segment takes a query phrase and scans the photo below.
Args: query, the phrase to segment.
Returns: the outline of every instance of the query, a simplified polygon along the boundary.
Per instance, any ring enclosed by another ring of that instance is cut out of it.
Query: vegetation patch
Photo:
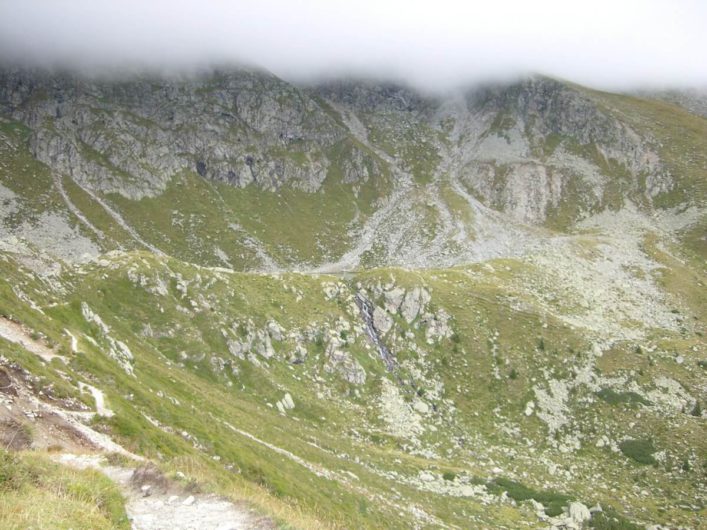
[[[653,455],[656,451],[652,441],[648,439],[631,439],[620,443],[619,448],[624,455],[641,464],[646,465],[653,465],[657,463]]]
[[[31,453],[10,453],[0,449],[0,528],[81,528],[104,529],[129,529],[130,525],[124,506],[124,500],[117,486],[96,470],[76,470],[55,464],[43,455]]]
[[[565,506],[572,500],[569,496],[552,491],[547,490],[541,491],[534,490],[518,482],[504,478],[497,478],[487,484],[487,488],[491,493],[499,494],[505,491],[509,497],[518,502],[520,502],[532,499],[544,505],[546,515],[553,517],[562,514]]]
[[[595,393],[599,398],[611,405],[619,405],[623,404],[632,405],[651,405],[651,402],[635,392],[617,392],[610,388],[605,388]]]
[[[592,517],[589,523],[589,527],[598,530],[641,530],[643,527],[631,522],[619,514],[611,507],[604,508],[602,512],[595,512]]]

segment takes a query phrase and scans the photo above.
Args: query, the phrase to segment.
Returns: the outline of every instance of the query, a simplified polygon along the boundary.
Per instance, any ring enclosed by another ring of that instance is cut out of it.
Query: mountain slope
[[[25,414],[9,392],[22,387],[36,399],[82,415],[92,428],[154,462],[171,478],[250,503],[285,525],[322,528],[639,528],[651,524],[698,528],[705,516],[706,292],[707,120],[666,102],[601,92],[542,77],[433,97],[391,84],[347,80],[297,88],[261,71],[231,71],[186,78],[88,79],[73,75],[5,70],[0,79],[0,329],[22,330],[23,342],[0,333],[0,408],[0,434],[9,420],[26,422],[29,447],[41,448],[46,419]],[[106,396],[100,407],[89,387]]]
[[[265,73],[244,71],[181,79],[94,80],[37,73],[4,71],[0,99],[7,121],[5,143],[19,159],[7,162],[11,170],[29,157],[46,164],[69,202],[86,204],[84,226],[101,248],[155,248],[193,262],[239,269],[344,268],[387,264],[446,265],[503,254],[483,234],[505,234],[506,248],[533,247],[538,232],[507,228],[518,222],[567,231],[580,219],[608,208],[618,211],[628,200],[649,215],[656,208],[704,204],[704,119],[661,103],[602,94],[543,78],[443,97],[424,97],[402,87],[346,82],[300,91]],[[490,208],[508,215],[499,218]]]

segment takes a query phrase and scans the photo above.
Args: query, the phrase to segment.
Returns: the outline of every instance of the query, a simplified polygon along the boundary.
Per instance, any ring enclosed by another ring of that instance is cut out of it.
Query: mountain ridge
[[[306,248],[311,267],[328,263],[317,240],[340,252],[368,245],[362,239],[341,242],[342,233],[367,232],[367,219],[394,194],[397,199],[409,184],[406,209],[414,213],[425,209],[425,197],[449,197],[459,211],[456,220],[444,204],[417,216],[417,224],[450,234],[480,207],[495,208],[514,222],[566,230],[583,216],[607,208],[619,209],[626,199],[650,210],[652,200],[681,192],[690,199],[656,150],[652,134],[640,135],[595,102],[596,95],[541,76],[506,87],[482,89],[444,99],[426,97],[390,83],[381,87],[370,83],[339,84],[339,96],[335,84],[297,89],[265,73],[247,71],[190,78],[176,82],[148,80],[129,83],[78,81],[69,93],[61,84],[73,85],[69,77],[54,88],[60,96],[52,97],[43,77],[5,73],[0,96],[5,112],[29,126],[29,153],[88,194],[116,194],[131,207],[138,199],[160,199],[172,180],[186,177],[200,189],[224,183],[246,190],[232,199],[215,189],[227,217],[234,217],[244,242],[231,249],[218,248],[237,269],[235,252],[264,255],[280,269]],[[285,249],[292,238],[260,242],[254,227],[242,227],[236,211],[244,201],[262,200],[259,210],[276,208],[277,197],[253,193],[251,185],[278,195],[296,195],[295,208],[327,210],[321,203],[335,200],[342,227],[326,229],[332,217],[311,219],[307,226],[314,236],[299,249]],[[402,251],[381,240],[394,229],[389,226],[365,250],[375,257],[375,245],[386,247],[386,254]],[[104,196],[102,200],[115,219],[129,216]],[[396,235],[398,242],[409,237],[418,227],[409,227]],[[337,189],[322,201],[313,194],[326,188]],[[373,257],[372,264],[385,265],[388,258]],[[189,102],[202,101],[196,109],[185,107]],[[187,248],[193,261],[196,249]],[[181,237],[196,237],[185,230]],[[229,237],[221,230],[220,242]],[[148,245],[159,246],[155,237]]]

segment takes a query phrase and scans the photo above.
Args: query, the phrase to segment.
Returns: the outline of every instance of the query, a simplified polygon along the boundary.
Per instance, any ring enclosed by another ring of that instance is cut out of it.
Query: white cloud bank
[[[642,86],[707,86],[707,1],[701,0],[524,0],[455,1],[451,0],[234,0],[0,0],[0,59],[32,65],[66,65],[93,68],[135,67],[188,68],[233,62],[257,63],[283,77],[297,80],[346,74],[403,78],[422,87],[441,88],[474,81],[540,72],[596,86],[618,88]]]

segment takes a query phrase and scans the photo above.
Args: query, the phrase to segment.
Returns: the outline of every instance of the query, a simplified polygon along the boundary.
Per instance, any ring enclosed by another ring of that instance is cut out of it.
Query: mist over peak
[[[655,1],[595,2],[590,6],[547,0],[532,3],[512,1],[479,4],[444,0],[432,3],[420,1],[362,2],[286,1],[195,2],[191,0],[140,2],[136,0],[97,2],[85,0],[60,0],[48,3],[37,0],[7,0],[0,4],[0,61],[31,66],[57,66],[104,71],[139,69],[189,71],[217,64],[256,64],[292,81],[305,82],[343,76],[370,77],[403,80],[425,90],[439,90],[480,81],[496,80],[538,72],[604,88],[629,88],[645,86],[690,86],[707,84],[707,66],[700,55],[707,46],[707,37],[702,29],[707,25],[707,7],[698,1],[667,2]]]

